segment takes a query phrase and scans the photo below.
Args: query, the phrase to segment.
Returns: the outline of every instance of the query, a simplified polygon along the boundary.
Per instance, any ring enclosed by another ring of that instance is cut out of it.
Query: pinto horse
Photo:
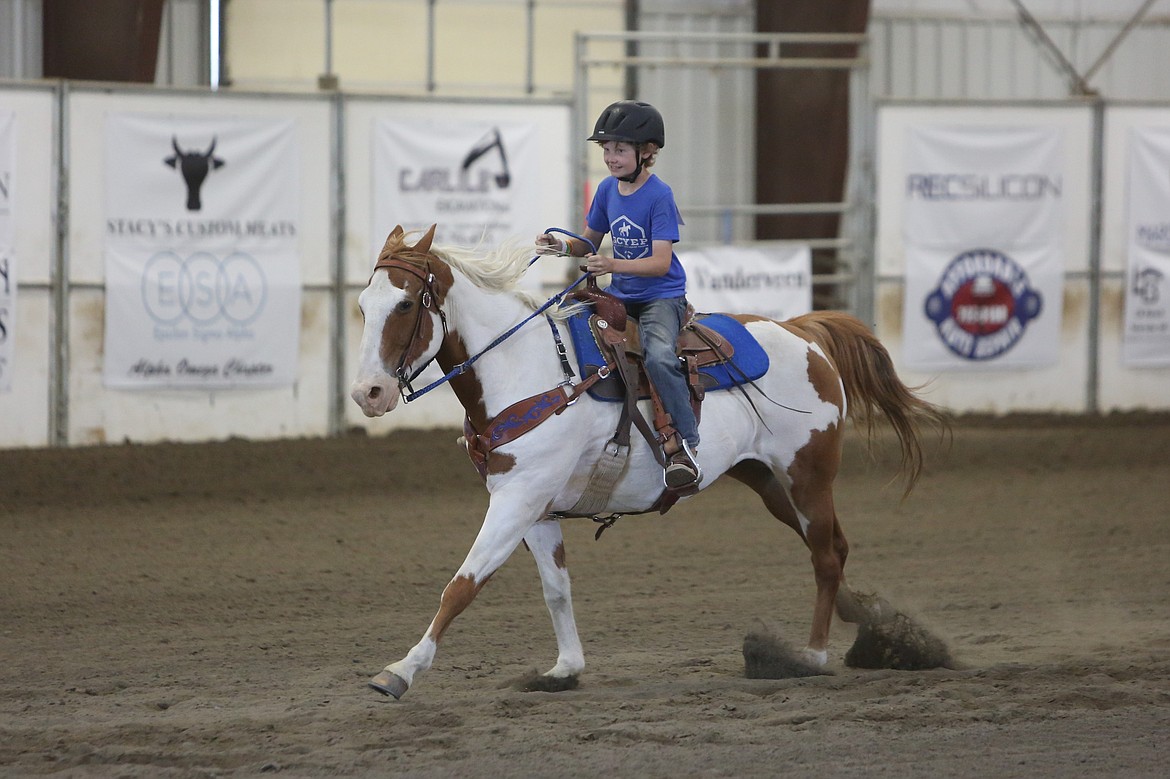
[[[817,589],[806,656],[815,665],[825,665],[833,606],[849,592],[842,575],[848,547],[835,511],[832,487],[840,462],[846,418],[854,418],[872,436],[877,418],[886,418],[899,440],[907,494],[923,469],[920,430],[925,422],[946,426],[944,414],[898,380],[887,351],[859,320],[845,313],[820,311],[779,322],[755,316],[736,316],[770,356],[767,373],[741,391],[708,392],[702,407],[698,461],[707,487],[723,473],[755,490],[770,513],[798,534],[810,551]],[[358,302],[365,321],[351,396],[369,418],[392,412],[413,377],[433,360],[447,371],[452,389],[465,410],[469,431],[489,431],[493,418],[521,400],[557,389],[570,393],[554,329],[533,314],[541,302],[518,287],[532,251],[499,250],[478,256],[467,250],[432,247],[434,226],[411,246],[401,226],[390,233]],[[433,662],[442,635],[522,542],[535,558],[559,650],[555,665],[542,676],[543,689],[569,689],[586,667],[574,617],[560,519],[581,497],[618,421],[620,404],[600,402],[583,392],[536,427],[492,450],[480,464],[490,496],[488,510],[466,558],[442,592],[439,608],[419,643],[369,681],[374,690],[399,698]],[[663,493],[662,465],[647,441],[635,435],[624,469],[605,501],[604,511],[615,515],[646,512]]]

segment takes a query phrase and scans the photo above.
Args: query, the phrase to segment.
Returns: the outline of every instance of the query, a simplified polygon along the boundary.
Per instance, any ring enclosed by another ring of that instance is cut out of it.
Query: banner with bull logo
[[[436,243],[468,247],[494,247],[516,238],[529,243],[546,225],[539,224],[541,179],[537,126],[533,123],[480,120],[431,120],[416,118],[379,118],[374,121],[373,136],[374,188],[371,245],[375,253],[397,223],[412,231],[436,224]],[[538,284],[539,274],[529,274]]]
[[[1043,126],[1007,127],[969,126],[911,126],[907,137],[904,236],[906,263],[904,317],[904,360],[910,368],[929,371],[998,368],[1032,368],[1055,363],[1059,353],[1063,282],[1063,134],[1060,128]]]
[[[300,317],[299,195],[298,148],[292,119],[124,114],[111,114],[106,126],[106,210],[105,233],[106,298],[104,380],[107,387],[129,389],[154,388],[219,389],[288,386],[296,380]]]
[[[687,273],[687,299],[699,312],[751,313],[781,321],[812,310],[811,250],[807,245],[762,248],[717,246],[677,253]]]
[[[16,281],[14,248],[15,240],[15,221],[13,217],[14,173],[16,154],[15,127],[16,118],[14,112],[0,110],[0,393],[11,392],[14,364]]]
[[[1123,363],[1132,367],[1170,366],[1170,127],[1134,127],[1130,132],[1128,184],[1128,258],[1126,278]]]

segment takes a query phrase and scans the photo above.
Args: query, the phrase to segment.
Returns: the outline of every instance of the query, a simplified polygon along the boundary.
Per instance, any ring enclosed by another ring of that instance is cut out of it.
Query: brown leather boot
[[[677,489],[698,483],[702,477],[702,472],[696,461],[696,454],[685,440],[679,439],[680,449],[669,457],[664,471],[664,483],[668,487]]]

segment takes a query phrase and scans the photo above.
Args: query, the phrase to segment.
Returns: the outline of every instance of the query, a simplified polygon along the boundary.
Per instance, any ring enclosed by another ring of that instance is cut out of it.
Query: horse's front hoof
[[[400,699],[402,695],[406,693],[408,686],[407,682],[396,674],[384,670],[371,679],[367,684],[370,688],[384,695],[391,696],[395,699]]]

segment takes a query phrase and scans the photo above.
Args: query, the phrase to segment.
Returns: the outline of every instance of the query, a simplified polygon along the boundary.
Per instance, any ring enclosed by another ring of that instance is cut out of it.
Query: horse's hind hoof
[[[406,693],[408,686],[407,682],[396,674],[384,670],[371,679],[367,684],[370,688],[384,695],[391,696],[395,699],[400,699],[402,695]]]
[[[836,602],[836,608],[838,615],[842,621],[856,624],[878,624],[894,619],[896,611],[889,602],[876,593],[862,593],[843,586],[837,593]]]

